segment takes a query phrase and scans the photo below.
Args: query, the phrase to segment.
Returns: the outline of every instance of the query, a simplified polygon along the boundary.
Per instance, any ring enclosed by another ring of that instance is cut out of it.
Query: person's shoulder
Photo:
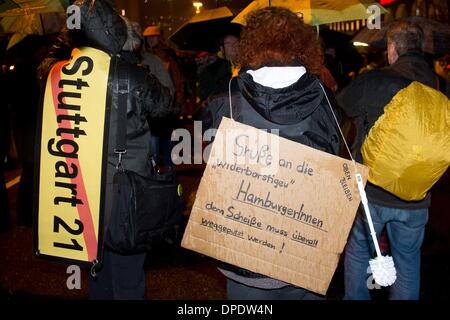
[[[134,62],[124,62],[123,65],[126,69],[126,73],[132,87],[136,86],[140,87],[142,84],[146,83],[147,75],[148,77],[151,73],[151,69],[146,65],[138,61]],[[120,73],[116,73],[117,76],[120,76]]]
[[[219,57],[216,61],[210,64],[206,67],[205,66],[205,71],[207,71],[211,73],[213,73],[218,72],[216,71],[223,68],[227,68],[230,66],[230,62],[228,60],[220,58]]]
[[[170,53],[167,48],[155,48],[154,50],[154,54],[164,61],[173,63],[177,63],[176,54],[175,56]]]
[[[214,62],[204,67],[202,71],[199,74],[199,78],[201,79],[205,79],[211,77],[215,72],[214,70],[216,69],[215,64],[217,62]]]
[[[228,105],[228,101],[229,97],[228,91],[224,91],[220,92],[216,92],[212,94],[206,99],[207,103],[207,105],[221,105],[227,103]]]
[[[143,62],[156,63],[161,63],[162,65],[162,60],[155,54],[151,52],[146,51],[142,53],[142,60]]]
[[[366,85],[370,86],[373,85],[379,86],[386,85],[397,85],[402,86],[406,85],[411,81],[406,78],[400,74],[389,68],[380,68],[382,69],[371,70],[359,75],[355,80],[355,84]]]

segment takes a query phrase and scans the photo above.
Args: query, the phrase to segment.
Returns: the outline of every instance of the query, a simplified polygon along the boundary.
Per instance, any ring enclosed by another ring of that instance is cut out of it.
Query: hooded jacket
[[[118,114],[119,94],[118,89],[119,69],[120,77],[124,77],[128,83],[128,91],[126,95],[127,112],[126,117],[126,153],[122,158],[122,164],[124,169],[136,172],[144,176],[150,174],[150,129],[146,118],[156,118],[169,116],[176,113],[169,89],[161,85],[155,76],[150,73],[148,69],[139,64],[139,58],[133,53],[120,50],[133,34],[125,21],[104,1],[78,1],[81,11],[81,30],[75,30],[67,31],[60,37],[58,42],[51,51],[51,56],[41,66],[40,75],[41,81],[44,85],[48,74],[54,63],[61,60],[69,60],[72,49],[83,46],[92,47],[102,50],[111,56],[111,63],[108,84],[109,111],[110,115],[108,138],[108,160],[106,172],[106,183],[104,225],[108,226],[110,210],[113,178],[118,160],[118,155],[114,152],[119,119]]]
[[[304,74],[298,81],[289,86],[277,89],[264,86],[254,81],[249,73],[242,71],[238,77],[233,79],[231,85],[233,116],[234,120],[261,129],[279,129],[281,137],[304,144],[313,148],[333,154],[337,154],[339,149],[339,135],[336,123],[334,119],[318,78],[309,73]],[[230,106],[227,92],[211,97],[205,112],[204,123],[207,128],[218,128],[222,117],[230,117]],[[328,93],[328,98],[332,101],[332,95]]]
[[[324,93],[323,86],[317,77],[309,73],[305,73],[294,83],[285,87],[277,88],[268,87],[254,81],[252,75],[242,70],[238,77],[233,79],[231,83],[231,96],[234,120],[261,129],[279,129],[280,136],[303,144],[319,150],[333,154],[338,154],[340,141],[338,127]],[[250,286],[268,289],[280,288],[290,284],[225,263],[220,263],[220,269],[227,277]],[[209,128],[218,128],[223,116],[230,117],[229,93],[225,93],[211,97],[205,110],[204,121],[205,126]],[[327,93],[329,100],[333,96]],[[284,71],[280,71],[281,77]]]
[[[112,59],[108,87],[111,99],[110,108],[110,116],[107,179],[107,184],[111,184],[118,158],[114,151],[116,144],[116,137],[118,121],[118,110],[119,98],[118,87],[119,73],[128,81],[126,127],[127,125],[126,154],[122,157],[124,169],[130,170],[145,176],[150,173],[150,129],[146,118],[160,118],[172,115],[175,111],[172,96],[169,89],[160,84],[156,77],[150,73],[148,69],[139,64],[140,60],[136,53],[121,50],[126,43],[140,42],[131,25],[127,20],[120,17],[106,1],[90,0],[81,2],[81,31],[88,45],[99,49],[111,55]]]

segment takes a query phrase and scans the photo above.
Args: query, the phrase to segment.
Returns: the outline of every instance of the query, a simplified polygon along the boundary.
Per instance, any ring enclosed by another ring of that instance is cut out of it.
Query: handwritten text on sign
[[[322,294],[326,293],[344,247],[360,201],[354,176],[354,165],[349,161],[308,147],[228,119],[224,117],[218,131],[204,175],[201,182],[182,244],[185,247],[221,260]],[[366,167],[357,164],[357,169],[366,180],[368,171]]]

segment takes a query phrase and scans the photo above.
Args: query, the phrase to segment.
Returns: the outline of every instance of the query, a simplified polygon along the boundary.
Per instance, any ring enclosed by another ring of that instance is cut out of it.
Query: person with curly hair
[[[334,155],[338,154],[340,139],[338,125],[333,116],[332,107],[327,103],[326,88],[318,78],[323,67],[323,55],[320,42],[314,29],[304,24],[298,16],[287,9],[278,7],[267,7],[250,13],[246,18],[246,26],[242,30],[237,59],[241,67],[239,75],[230,81],[229,91],[210,97],[204,117],[204,126],[217,129],[223,116],[230,117],[230,94],[233,120],[261,129],[279,129],[280,136]],[[219,270],[227,277],[227,299],[283,300],[323,299],[324,297],[299,287],[225,263],[220,263]]]

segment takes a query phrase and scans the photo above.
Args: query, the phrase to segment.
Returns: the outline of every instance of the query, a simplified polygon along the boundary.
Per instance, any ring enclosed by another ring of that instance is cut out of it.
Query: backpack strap
[[[116,146],[114,151],[119,157],[117,168],[121,168],[122,164],[122,156],[127,153],[126,144],[126,139],[127,131],[126,127],[127,119],[127,100],[129,91],[129,87],[130,83],[128,75],[128,69],[126,65],[117,62],[116,68],[117,74],[117,81],[118,103],[117,131],[116,140]]]

